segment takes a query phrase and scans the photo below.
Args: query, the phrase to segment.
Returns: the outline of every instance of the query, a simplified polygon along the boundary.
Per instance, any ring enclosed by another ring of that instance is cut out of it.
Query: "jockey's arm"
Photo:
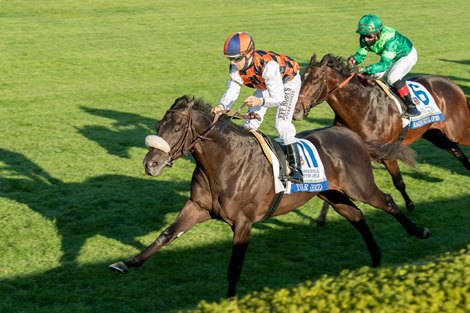
[[[385,50],[382,54],[379,62],[376,63],[368,66],[364,66],[364,73],[367,74],[372,74],[384,72],[388,70],[392,65],[393,59],[395,58],[396,54],[395,52],[387,50]]]
[[[353,56],[356,61],[356,65],[360,64],[365,58],[367,56],[368,52],[368,50],[363,47],[360,47],[355,53]]]
[[[221,98],[217,107],[220,107],[226,110],[230,109],[233,105],[233,103],[237,100],[240,93],[240,89],[243,84],[242,80],[236,69],[231,65],[230,72],[230,77],[227,83],[227,88],[224,94]]]
[[[268,96],[264,98],[264,106],[269,107],[275,107],[280,105],[284,100],[285,95],[284,88],[279,66],[276,62],[270,60],[265,66],[264,71],[262,75],[265,81],[267,92],[268,90]]]

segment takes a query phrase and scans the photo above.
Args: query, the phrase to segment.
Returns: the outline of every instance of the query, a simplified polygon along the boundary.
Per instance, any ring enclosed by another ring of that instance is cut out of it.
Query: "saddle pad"
[[[436,104],[434,99],[427,89],[424,86],[417,82],[411,81],[405,81],[411,93],[413,101],[416,105],[421,114],[416,117],[406,118],[402,118],[402,126],[404,127],[409,126],[409,129],[415,129],[430,123],[443,121],[445,119],[442,113]],[[377,80],[378,85],[386,92],[389,97],[393,99],[400,113],[403,114],[403,110],[397,95],[391,93],[388,85],[381,81]]]
[[[317,151],[317,150],[311,142],[303,139],[297,139],[297,143],[300,157],[304,183],[300,184],[294,184],[288,181],[285,186],[280,179],[280,164],[276,155],[266,143],[263,137],[255,131],[251,131],[262,147],[264,153],[272,166],[273,170],[275,193],[283,192],[287,194],[298,192],[320,192],[328,189],[328,185],[322,162]]]
[[[434,99],[427,89],[419,83],[412,81],[406,81],[412,95],[413,100],[421,114],[419,116],[410,118],[411,121],[409,125],[409,129],[415,129],[423,126],[430,123],[443,121],[445,119],[443,114],[437,106]]]
[[[287,182],[285,194],[300,192],[319,192],[328,190],[328,184],[323,165],[317,150],[313,144],[310,141],[302,139],[297,139],[297,145],[298,145],[304,182],[301,184],[296,184],[289,182]]]

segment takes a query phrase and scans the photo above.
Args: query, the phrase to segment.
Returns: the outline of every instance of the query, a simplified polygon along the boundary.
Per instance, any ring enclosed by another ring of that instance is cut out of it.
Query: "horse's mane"
[[[185,109],[187,108],[205,115],[209,116],[209,119],[212,120],[214,115],[211,111],[213,107],[211,104],[206,103],[203,99],[192,96],[187,95],[183,95],[175,100],[174,104],[169,109]],[[229,121],[226,129],[228,129],[236,131],[241,134],[247,134],[249,133],[246,129],[239,125]],[[219,119],[219,124],[224,125],[230,117],[226,115],[222,115]]]
[[[329,53],[323,56],[323,57],[320,61],[316,61],[316,54],[313,54],[310,61],[309,66],[309,67],[313,67],[320,66],[323,64],[325,64],[329,67],[334,69],[340,72],[345,75],[350,75],[351,73],[351,68],[349,68],[344,58],[340,56],[335,56]]]

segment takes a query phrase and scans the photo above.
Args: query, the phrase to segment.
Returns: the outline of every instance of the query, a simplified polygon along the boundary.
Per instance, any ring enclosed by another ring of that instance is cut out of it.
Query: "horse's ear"
[[[188,103],[187,105],[188,109],[192,108],[195,103],[196,99],[195,100],[195,96],[192,96],[190,99],[188,96]]]
[[[323,66],[327,65],[331,58],[331,54],[326,54],[322,59],[320,62],[321,62],[321,66]]]
[[[316,53],[314,53],[311,58],[310,60],[310,64],[312,64],[316,63]]]

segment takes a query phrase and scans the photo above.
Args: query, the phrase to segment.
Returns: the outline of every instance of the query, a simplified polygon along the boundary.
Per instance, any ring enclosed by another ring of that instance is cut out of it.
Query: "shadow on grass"
[[[1,301],[0,310],[8,308],[10,312],[167,312],[194,307],[202,299],[211,302],[222,298],[226,291],[226,270],[231,249],[231,242],[219,242],[208,245],[186,249],[164,249],[152,258],[142,268],[132,269],[126,276],[109,271],[107,267],[109,263],[117,260],[99,260],[95,263],[80,266],[72,262],[46,272],[3,280],[0,285],[0,292],[8,296]],[[280,219],[271,219],[259,225],[272,226],[256,228],[257,232],[252,236],[238,288],[239,297],[255,290],[261,290],[265,287],[276,289],[292,286],[309,279],[314,280],[325,274],[336,277],[342,269],[353,269],[370,265],[370,259],[359,234],[343,219],[332,222],[325,229],[309,225],[284,222]],[[437,256],[447,251],[457,251],[466,246],[470,240],[468,229],[468,199],[458,198],[450,200],[457,206],[452,207],[454,219],[449,227],[449,221],[441,218],[443,206],[449,208],[449,199],[430,203],[420,203],[420,207],[426,207],[425,212],[412,214],[417,223],[426,222],[433,232],[433,237],[424,241],[407,236],[393,218],[381,212],[367,212],[366,217],[384,255],[383,266],[390,266],[403,264],[432,256]],[[191,232],[177,240],[193,241]],[[98,212],[103,218],[112,216],[111,212]],[[228,225],[225,231],[230,232]]]
[[[85,126],[77,129],[80,134],[89,139],[97,143],[111,155],[113,155],[124,158],[130,158],[129,149],[135,147],[143,147],[145,136],[155,133],[155,127],[156,120],[153,118],[147,118],[140,115],[131,113],[85,107],[80,108],[89,114],[113,120],[113,128],[109,128],[102,126]]]
[[[446,151],[439,148],[435,146],[431,143],[423,139],[419,139],[410,146],[417,153],[416,160],[420,163],[425,163],[451,171],[453,173],[457,173],[463,175],[470,175],[470,171],[467,170],[460,161]],[[470,156],[470,146],[458,145],[464,154],[468,157]],[[410,175],[416,178],[421,179],[425,179],[418,173],[410,173]],[[417,164],[418,170],[419,168],[419,164]]]
[[[178,211],[184,204],[187,198],[178,195],[178,191],[189,191],[189,182],[176,181],[172,182],[144,178],[140,179],[121,175],[104,175],[93,177],[82,183],[66,183],[52,177],[37,165],[21,154],[0,148],[0,159],[5,165],[2,170],[9,173],[11,177],[0,177],[0,196],[27,205],[30,209],[55,222],[59,234],[62,239],[62,246],[63,256],[61,260],[62,264],[74,262],[82,246],[87,239],[99,234],[116,240],[139,249],[144,249],[143,245],[134,238],[162,228],[166,213]]]

